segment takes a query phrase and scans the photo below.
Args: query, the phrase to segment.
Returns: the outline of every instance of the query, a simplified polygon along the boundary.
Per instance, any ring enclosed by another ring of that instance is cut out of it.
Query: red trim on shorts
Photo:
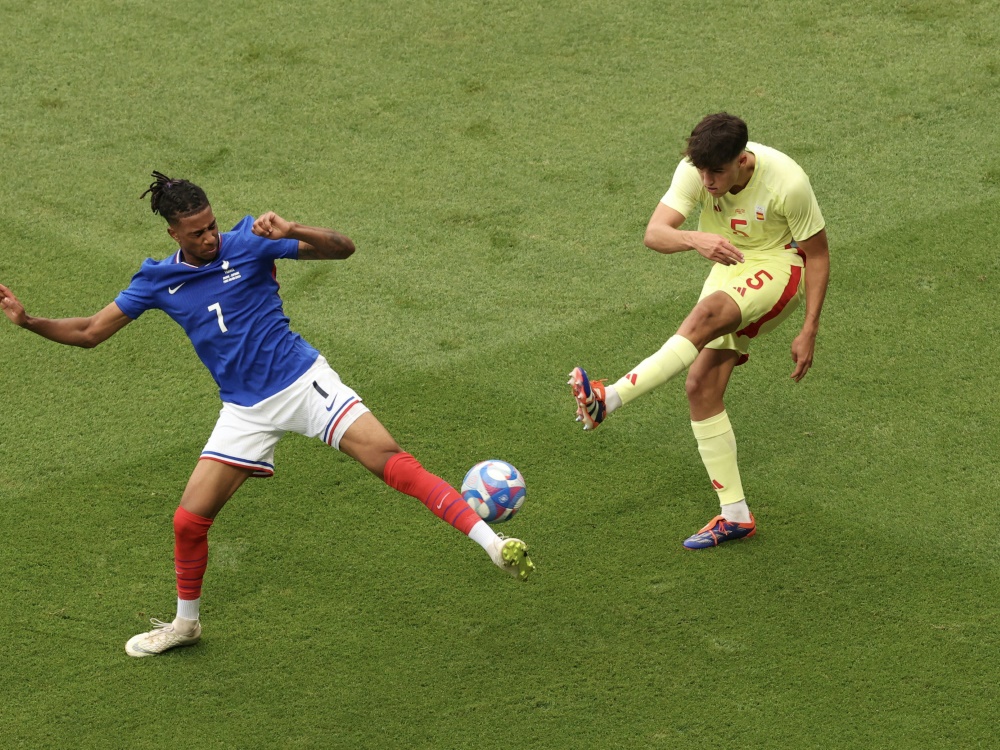
[[[333,446],[333,441],[335,433],[339,424],[350,411],[361,402],[358,398],[348,405],[337,418],[329,430],[329,435],[327,441],[328,445]]]
[[[217,457],[202,455],[198,460],[206,460],[215,461],[222,464],[238,468],[249,469],[253,469],[253,472],[251,476],[261,478],[271,478],[275,472],[272,470],[256,468],[252,466],[224,460]]]
[[[804,265],[806,261],[806,256],[802,249],[795,244],[789,243],[784,246],[784,249],[795,250],[795,252],[802,260]]]
[[[797,293],[803,268],[796,266],[792,266],[790,274],[790,278],[777,303],[771,310],[759,319],[743,329],[737,331],[735,335],[754,338],[765,323],[779,315]]]

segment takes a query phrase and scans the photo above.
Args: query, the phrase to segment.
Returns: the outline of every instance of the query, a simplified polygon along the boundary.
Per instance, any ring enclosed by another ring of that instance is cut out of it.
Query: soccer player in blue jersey
[[[524,581],[534,568],[523,540],[500,538],[447,482],[426,471],[411,454],[404,452],[351,388],[344,384],[322,355],[289,327],[278,292],[275,261],[282,258],[304,260],[346,259],[355,252],[354,242],[340,232],[291,222],[272,212],[243,218],[230,232],[221,233],[205,192],[195,184],[156,173],[148,191],[152,210],[167,220],[167,231],[179,248],[164,260],[147,259],[129,285],[112,303],[88,318],[47,319],[28,315],[19,299],[6,287],[0,284],[0,308],[14,324],[61,344],[96,347],[149,309],[161,309],[182,327],[218,385],[223,404],[218,421],[185,488],[173,519],[178,606],[173,622],[152,621],[155,628],[129,639],[125,652],[136,657],[156,655],[174,647],[197,644],[201,636],[200,609],[202,581],[208,562],[208,530],[225,504],[247,478],[272,476],[274,447],[285,431],[319,438],[354,459],[393,488],[419,499],[436,515],[480,544],[496,565]]]

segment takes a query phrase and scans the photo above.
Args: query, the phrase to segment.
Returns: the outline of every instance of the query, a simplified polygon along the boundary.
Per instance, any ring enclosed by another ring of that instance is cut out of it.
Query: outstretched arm
[[[259,236],[274,240],[288,238],[299,240],[298,260],[311,260],[344,259],[355,253],[355,246],[352,240],[346,236],[331,229],[310,226],[288,221],[273,212],[266,212],[255,220],[252,231]]]
[[[121,312],[117,305],[113,302],[94,315],[86,318],[74,318],[48,319],[31,316],[26,313],[23,305],[8,287],[0,284],[0,308],[12,323],[58,343],[88,348],[96,346],[109,338],[132,320]]]
[[[687,231],[679,229],[685,219],[684,215],[660,201],[648,224],[644,238],[644,244],[649,248],[665,254],[685,251],[693,249],[707,259],[725,265],[733,265],[744,260],[743,253],[722,236],[710,233],[695,231]]]
[[[805,319],[800,333],[793,341],[791,349],[792,358],[795,365],[791,378],[797,382],[805,376],[812,364],[820,314],[825,298],[829,278],[830,261],[827,237],[824,229],[808,239],[797,241],[798,245],[805,255],[805,284],[806,300]]]

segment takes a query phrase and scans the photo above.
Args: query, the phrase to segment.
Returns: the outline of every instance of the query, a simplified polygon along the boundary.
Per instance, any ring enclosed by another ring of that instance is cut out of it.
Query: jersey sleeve
[[[119,293],[114,302],[125,315],[133,320],[138,318],[143,312],[157,307],[155,302],[151,280],[145,272],[146,264],[151,262],[151,258],[146,260],[141,268],[133,277],[128,287]]]
[[[233,233],[239,233],[241,241],[254,256],[273,260],[281,258],[292,259],[298,259],[298,240],[288,238],[273,240],[256,235],[252,231],[254,217],[247,214],[233,229]]]
[[[783,205],[786,220],[793,238],[797,240],[806,240],[825,228],[825,222],[807,175],[802,171],[790,184],[784,196]]]
[[[689,216],[692,210],[700,201],[702,188],[702,184],[696,168],[685,158],[680,162],[675,170],[669,189],[660,202],[679,212],[685,217]]]

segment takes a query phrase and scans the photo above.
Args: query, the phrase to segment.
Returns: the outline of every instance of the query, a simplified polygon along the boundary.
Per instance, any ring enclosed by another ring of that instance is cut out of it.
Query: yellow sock
[[[697,440],[699,451],[721,505],[739,503],[745,499],[737,462],[737,448],[734,434],[727,412],[723,411],[719,414],[702,421],[692,421],[692,429]]]
[[[679,335],[674,335],[655,353],[644,360],[613,385],[623,405],[666,382],[691,366],[698,354],[697,348],[687,339]]]

